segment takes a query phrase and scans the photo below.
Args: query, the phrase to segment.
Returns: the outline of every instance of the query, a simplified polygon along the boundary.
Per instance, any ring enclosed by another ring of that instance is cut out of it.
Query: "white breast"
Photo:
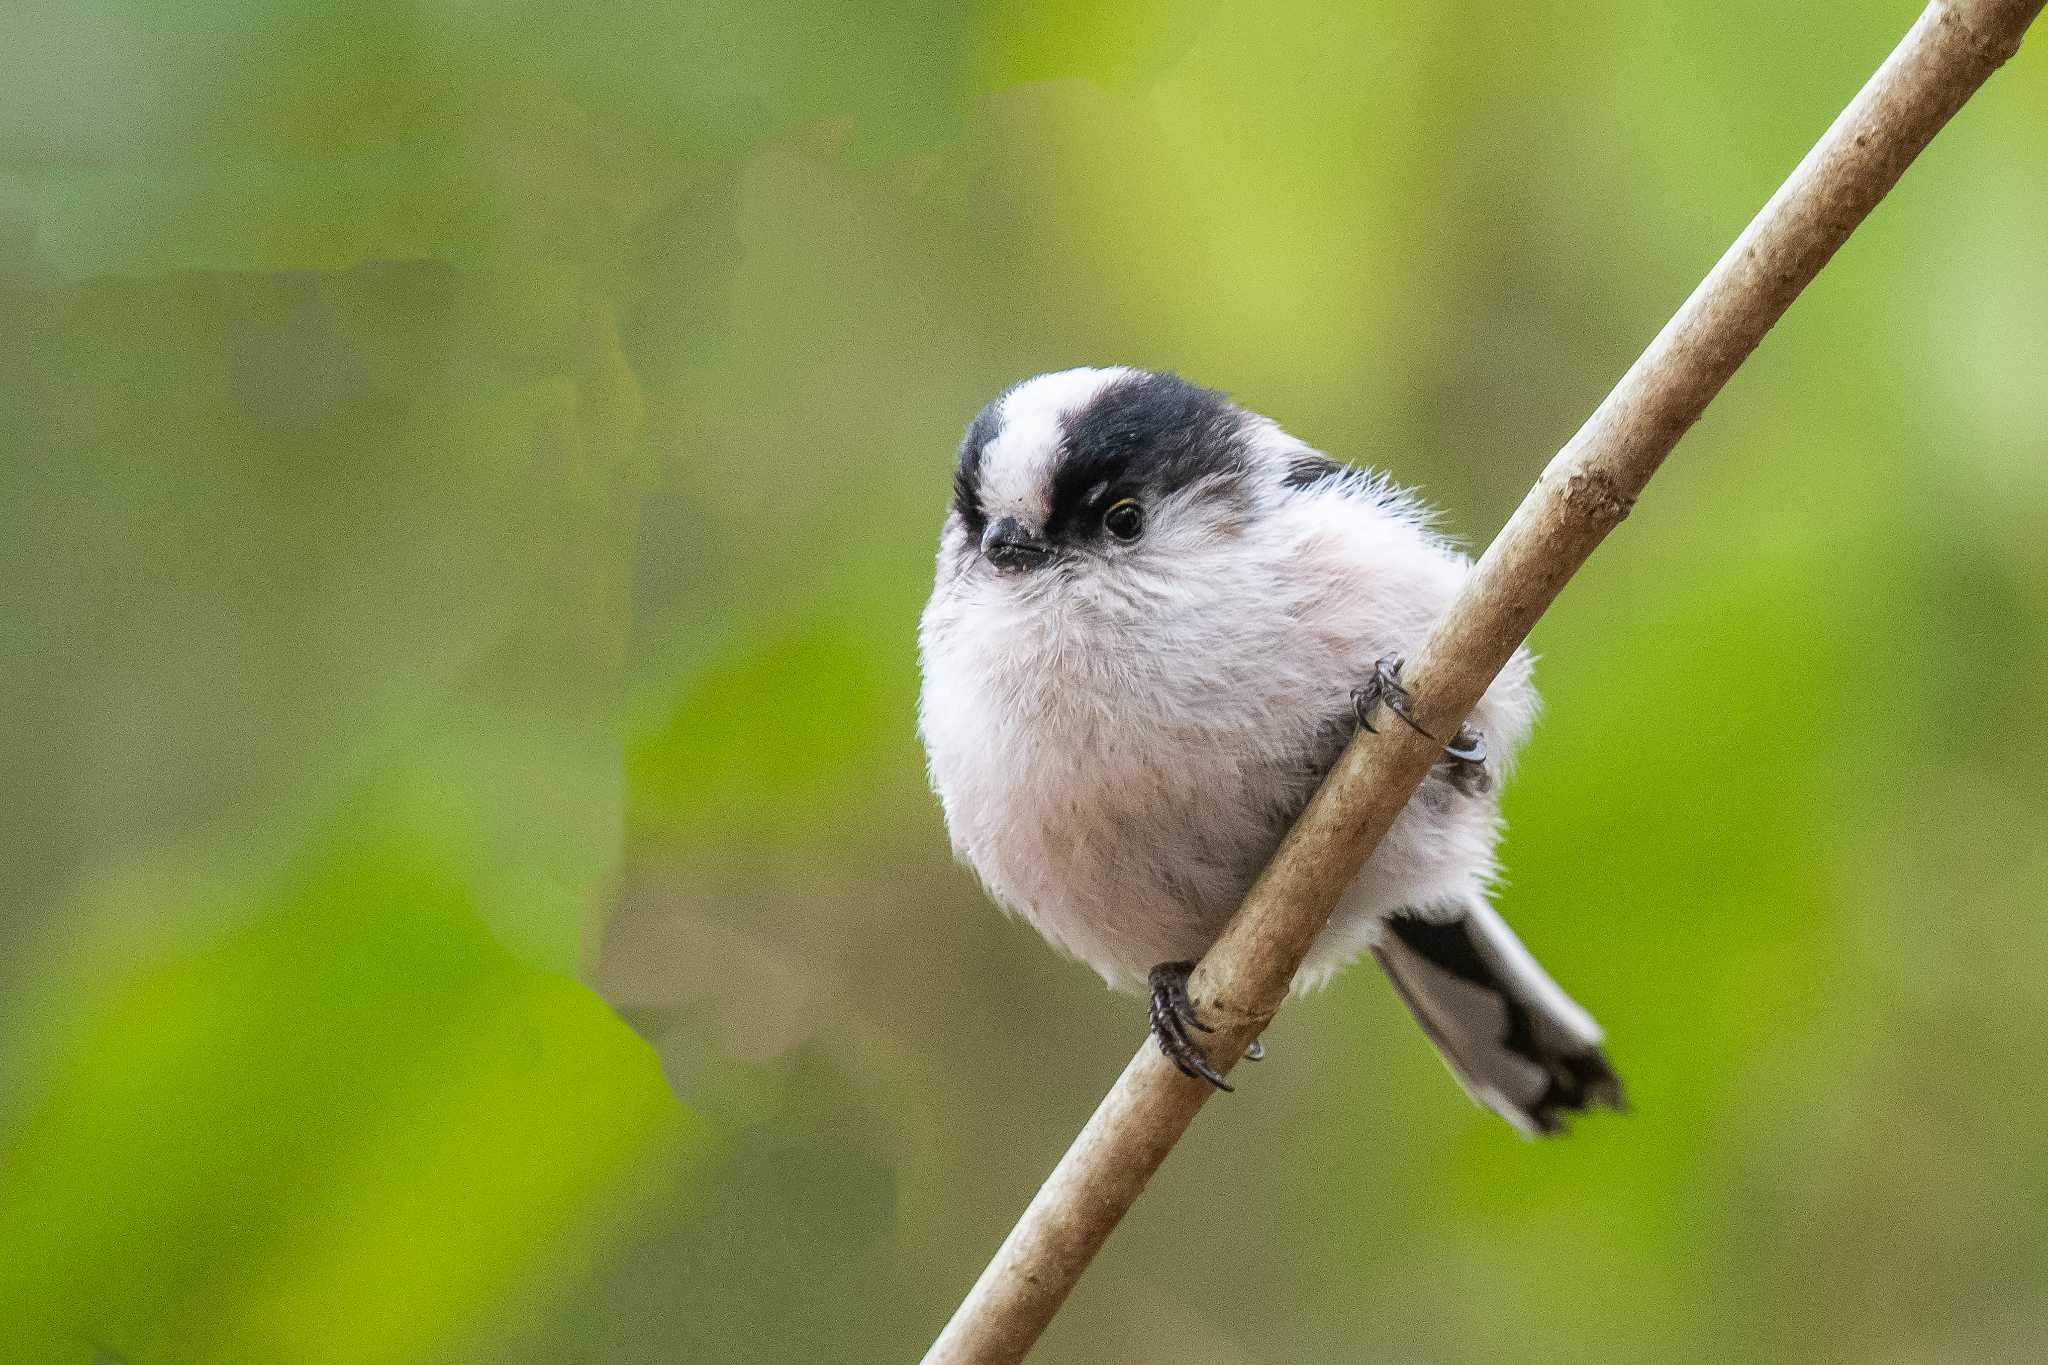
[[[936,589],[921,626],[924,684],[919,722],[954,845],[999,902],[1117,986],[1137,986],[1155,963],[1200,957],[1236,907],[1329,754],[1331,727],[1377,656],[1410,649],[1463,572],[1432,550],[1425,558],[1409,547],[1399,570],[1358,549],[1358,511],[1339,507],[1334,518],[1302,517],[1266,553],[1225,557],[1109,595],[972,573]],[[1309,965],[1322,974],[1364,947],[1368,919],[1444,882],[1477,883],[1490,875],[1495,816],[1489,800],[1468,811],[1430,812],[1416,802],[1376,857],[1328,938],[1330,960]]]
[[[1275,710],[1232,703],[1245,692],[1231,654],[1205,657],[1186,650],[1134,652],[1109,624],[1084,610],[1008,611],[987,607],[962,613],[937,599],[925,622],[926,676],[922,721],[935,782],[957,850],[978,872],[997,899],[1116,984],[1132,984],[1157,962],[1200,956],[1232,909],[1258,864],[1257,836],[1266,826],[1280,766],[1264,744]]]

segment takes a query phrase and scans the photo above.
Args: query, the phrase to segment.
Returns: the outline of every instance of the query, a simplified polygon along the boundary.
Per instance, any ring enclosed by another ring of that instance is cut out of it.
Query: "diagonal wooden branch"
[[[1662,460],[1771,327],[1952,115],[2014,51],[2045,0],[1936,0],[1541,477],[1482,558],[1406,673],[1421,725],[1437,735],[1451,735],[1532,626],[1607,533],[1623,519]],[[1017,1361],[1029,1350],[1088,1264],[1213,1091],[1183,1076],[1148,1042],[1126,1068],[925,1357],[927,1365]],[[1440,748],[1403,725],[1357,736],[1194,976],[1194,994],[1218,1031],[1204,1041],[1219,1069],[1233,1065],[1271,1019],[1330,911],[1438,757]]]

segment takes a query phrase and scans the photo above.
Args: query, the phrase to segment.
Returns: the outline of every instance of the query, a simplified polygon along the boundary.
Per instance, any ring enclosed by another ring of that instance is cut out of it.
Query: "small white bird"
[[[1188,1031],[1204,1027],[1186,991],[1188,969],[1214,941],[1353,732],[1381,704],[1406,718],[1397,660],[1418,647],[1467,574],[1470,561],[1430,530],[1428,510],[1380,475],[1334,463],[1266,419],[1173,375],[1121,367],[1049,373],[1013,386],[979,413],[965,434],[921,633],[920,727],[954,847],[999,902],[1116,987],[1151,990],[1151,1031],[1181,1069],[1228,1089]],[[1623,1101],[1594,1020],[1555,985],[1489,904],[1500,831],[1496,786],[1538,707],[1526,653],[1517,652],[1346,893],[1293,983],[1307,990],[1370,949],[1469,1093],[1527,1134],[1559,1132],[1562,1113]]]

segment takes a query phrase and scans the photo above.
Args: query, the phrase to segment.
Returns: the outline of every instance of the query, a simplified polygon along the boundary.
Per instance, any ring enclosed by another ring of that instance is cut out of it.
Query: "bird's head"
[[[1062,584],[1130,582],[1150,574],[1198,572],[1201,555],[1241,536],[1256,509],[1263,423],[1219,394],[1166,373],[1119,367],[1069,370],[1026,379],[998,396],[971,422],[960,449],[946,548],[955,570],[1038,595]]]

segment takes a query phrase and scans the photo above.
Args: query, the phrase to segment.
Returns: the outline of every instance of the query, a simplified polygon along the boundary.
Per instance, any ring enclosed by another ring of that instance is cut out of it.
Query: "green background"
[[[37,1363],[905,1361],[923,1348],[1140,1037],[1141,1012],[992,910],[949,857],[914,735],[914,630],[959,429],[1005,382],[1081,362],[1159,365],[1226,389],[1324,449],[1418,483],[1476,547],[1912,20],[1912,4],[1503,5],[759,3],[18,1],[0,16],[0,1360]],[[2033,1361],[2048,1338],[2048,724],[2048,43],[2037,38],[1936,143],[1741,374],[1535,636],[1549,711],[1508,795],[1507,914],[1608,1028],[1637,1111],[1532,1145],[1466,1102],[1370,968],[1285,1011],[1249,1084],[1204,1114],[1045,1339],[1044,1361]]]

